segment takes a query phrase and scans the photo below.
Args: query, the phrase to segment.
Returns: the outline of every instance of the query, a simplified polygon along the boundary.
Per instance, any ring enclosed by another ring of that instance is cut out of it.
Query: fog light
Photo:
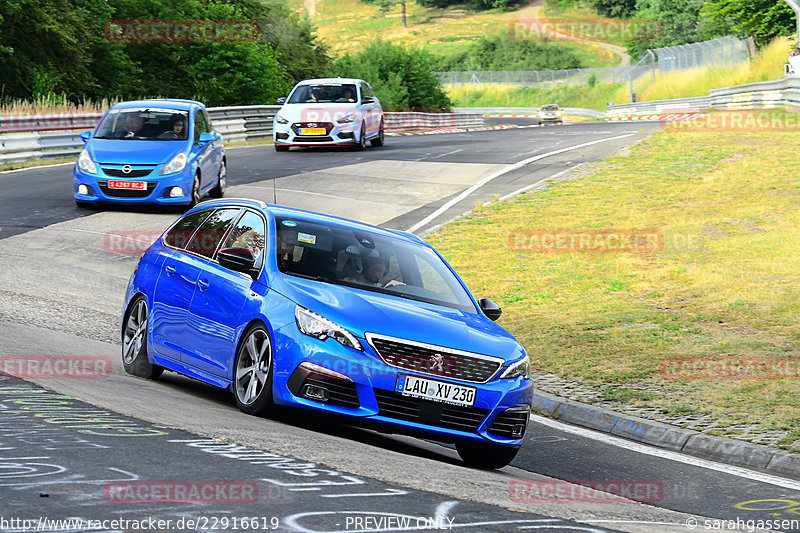
[[[87,186],[84,184],[80,184],[78,187],[78,194],[83,195],[87,195],[89,194],[89,190]]]
[[[184,192],[182,188],[175,186],[177,187],[172,187],[170,190],[169,196],[174,198],[176,197],[180,197],[184,196]]]
[[[303,390],[302,395],[307,398],[318,401],[323,402],[327,401],[328,397],[328,392],[325,388],[313,385],[306,385]]]

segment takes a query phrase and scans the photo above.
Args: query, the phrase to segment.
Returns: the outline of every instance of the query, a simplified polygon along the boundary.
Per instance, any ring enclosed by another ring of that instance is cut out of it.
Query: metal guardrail
[[[14,134],[0,135],[0,164],[15,163],[38,159],[53,159],[76,156],[84,148],[78,131],[46,131],[51,130],[85,130],[94,128],[102,114],[96,113],[66,115],[45,115],[22,117],[0,117],[0,132]],[[262,139],[272,135],[272,122],[275,114],[282,106],[238,106],[207,108],[214,128],[222,134],[226,144]],[[472,127],[484,125],[482,113],[443,113],[385,112],[385,130],[394,131],[448,127]],[[15,133],[22,131],[30,133]]]
[[[539,107],[457,107],[453,110],[458,113],[463,113],[498,114],[538,114]],[[562,112],[567,115],[582,116],[601,119],[606,117],[606,112],[583,108],[570,108],[561,107]]]
[[[608,106],[607,112],[609,117],[621,116],[644,115],[667,112],[685,112],[709,109],[734,110],[739,109],[756,109],[780,107],[800,107],[800,76],[790,75],[782,79],[721,88],[711,90],[708,96],[643,102]]]

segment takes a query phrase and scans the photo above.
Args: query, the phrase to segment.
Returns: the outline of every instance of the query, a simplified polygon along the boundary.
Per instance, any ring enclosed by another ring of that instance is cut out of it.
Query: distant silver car
[[[562,112],[559,106],[555,104],[547,104],[540,107],[538,115],[539,122],[543,124],[554,123],[563,124]]]

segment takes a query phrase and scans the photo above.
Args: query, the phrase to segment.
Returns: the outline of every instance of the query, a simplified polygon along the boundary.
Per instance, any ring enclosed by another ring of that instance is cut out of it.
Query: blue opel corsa
[[[453,443],[466,464],[484,468],[502,468],[514,458],[524,438],[533,395],[528,355],[514,337],[494,323],[502,310],[489,299],[475,300],[457,274],[434,249],[410,233],[383,229],[341,218],[244,199],[205,201],[178,219],[142,256],[127,286],[121,331],[123,364],[129,374],[156,379],[166,368],[230,391],[243,413],[266,415],[276,404],[304,408],[347,417],[350,421],[376,425],[382,431],[401,432]]]
[[[95,129],[81,134],[85,144],[74,167],[74,199],[79,207],[106,202],[130,204],[196,205],[203,196],[223,197],[226,184],[226,161],[222,136],[212,128],[206,109],[202,103],[189,100],[154,99],[148,100],[121,102],[110,108],[102,117]]]

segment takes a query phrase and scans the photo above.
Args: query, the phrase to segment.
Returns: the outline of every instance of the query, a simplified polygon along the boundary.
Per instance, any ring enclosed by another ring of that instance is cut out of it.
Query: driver
[[[126,119],[126,127],[127,129],[123,135],[124,138],[131,138],[135,137],[139,135],[144,125],[144,118],[138,114],[130,114]]]

